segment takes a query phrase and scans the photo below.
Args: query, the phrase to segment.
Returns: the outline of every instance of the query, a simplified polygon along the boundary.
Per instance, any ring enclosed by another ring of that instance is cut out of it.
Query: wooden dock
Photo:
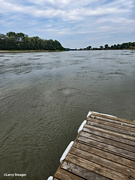
[[[88,115],[87,120],[83,124],[80,129],[78,135],[69,151],[66,155],[65,159],[63,159],[59,167],[53,177],[54,180],[81,180],[85,179],[90,180],[111,180],[109,179],[118,180],[135,180],[135,122],[119,118],[112,116],[99,113],[91,112]]]

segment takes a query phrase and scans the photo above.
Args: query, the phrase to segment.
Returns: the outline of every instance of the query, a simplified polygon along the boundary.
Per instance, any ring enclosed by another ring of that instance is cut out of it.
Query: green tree
[[[16,33],[14,32],[9,32],[6,34],[8,37],[12,37],[12,36],[16,37]]]
[[[10,31],[12,32],[8,32],[5,36],[4,34],[0,34],[0,49],[7,50],[65,50],[62,46],[59,41],[50,39],[51,40],[46,40],[42,39],[37,36],[31,37],[27,37],[29,36],[25,34],[20,32],[21,33],[17,33]]]
[[[109,49],[109,48],[108,44],[105,44],[105,49]]]
[[[93,47],[91,46],[89,46],[88,45],[87,50],[89,50]]]
[[[103,50],[103,46],[100,46],[100,49]]]

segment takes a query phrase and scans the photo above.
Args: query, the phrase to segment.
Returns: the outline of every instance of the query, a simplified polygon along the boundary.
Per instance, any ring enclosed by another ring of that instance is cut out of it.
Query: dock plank
[[[83,131],[80,133],[80,135],[94,140],[97,141],[104,143],[105,142],[107,144],[112,145],[119,148],[120,146],[122,150],[123,149],[133,152],[135,152],[135,147],[133,146],[128,145],[121,142],[118,142],[114,140],[106,138],[104,138],[100,136],[93,134]]]
[[[120,172],[122,174],[133,177],[134,179],[135,177],[135,169],[131,169],[127,167],[112,161],[106,159],[101,157],[85,151],[72,147],[70,151],[70,153],[78,156],[82,158],[95,163],[96,164],[98,164],[107,168],[110,167],[108,168],[117,172]]]
[[[126,126],[122,124],[124,123],[119,124],[113,123],[115,122],[110,122],[106,120],[106,121],[101,119],[95,118],[96,119],[90,118],[89,118],[88,122],[93,122],[105,125],[110,126],[111,126],[117,129],[118,127],[118,129],[122,129],[126,131],[135,132],[135,127],[130,127],[132,126],[128,127],[126,124]]]
[[[53,177],[53,179],[64,180],[135,180],[135,122],[100,113],[93,112],[89,113],[89,117],[87,118],[86,123],[81,130],[77,136],[71,148],[60,165]]]
[[[59,167],[54,176],[54,178],[56,178],[57,180],[57,178],[61,180],[84,180],[84,178],[79,177],[63,169],[62,169]]]
[[[85,137],[83,136],[79,136],[77,139],[78,142],[89,145],[95,147],[96,147],[105,151],[110,152],[113,154],[116,154],[122,157],[128,158],[129,159],[135,161],[135,153],[133,153],[123,149],[115,147],[115,146],[110,145],[96,141],[93,140]]]
[[[99,123],[95,122],[87,121],[87,124],[92,126],[99,127],[103,129],[109,130],[123,134],[130,135],[130,136],[134,136],[135,138],[135,132],[130,131],[126,131],[126,130],[118,128],[104,124]]]
[[[130,124],[135,125],[135,121],[133,121],[125,119],[115,117],[111,116],[104,115],[100,113],[96,113],[94,111],[91,115],[91,116],[93,119],[97,117],[100,117],[110,119],[117,121],[118,121]],[[90,117],[86,118],[89,120]]]
[[[115,132],[115,134],[112,132],[113,133],[109,132],[109,133],[102,129],[93,127],[94,126],[89,126],[85,125],[83,129],[83,131],[93,134],[100,136],[104,138],[106,138],[117,141],[117,142],[121,142],[121,143],[129,145],[134,147],[135,149],[135,141],[132,140],[128,138],[125,138],[125,136],[121,137],[123,136],[118,136]]]
[[[90,124],[88,125],[87,123],[84,127],[91,129],[91,128],[95,130],[97,130],[101,132],[107,133],[108,134],[113,135],[117,137],[120,137],[124,139],[131,140],[129,141],[134,141],[135,143],[135,137],[133,137],[129,135],[125,134],[122,134],[117,132],[111,131],[113,130],[104,129],[100,127],[91,126]]]
[[[127,122],[123,122],[115,119],[116,120],[113,119],[105,118],[97,116],[93,117],[95,118],[89,117],[88,120],[91,120],[91,118],[94,119],[96,119],[107,122],[111,122],[118,125],[122,125],[128,127],[135,128],[135,124],[130,124],[128,120],[128,124]]]
[[[75,147],[81,150],[83,150],[87,152],[91,153],[100,157],[110,160],[119,164],[121,164],[130,168],[135,169],[135,162],[119,156],[113,154],[102,150],[98,149],[94,147],[89,146],[78,142],[77,141],[75,142],[73,147]]]
[[[129,177],[117,172],[110,170],[110,169],[98,164],[96,164],[90,161],[84,159],[75,155],[68,153],[67,158],[66,156],[66,160],[72,162],[72,163],[77,164],[82,167],[89,170],[101,175],[111,179],[115,179],[116,180],[116,179],[123,180],[129,180]],[[133,179],[131,176],[130,179]]]
[[[87,170],[87,169],[72,163],[70,161],[66,161],[66,160],[62,163],[61,168],[62,168],[76,175],[85,179],[96,180],[110,180],[110,179],[100,175],[91,171]]]

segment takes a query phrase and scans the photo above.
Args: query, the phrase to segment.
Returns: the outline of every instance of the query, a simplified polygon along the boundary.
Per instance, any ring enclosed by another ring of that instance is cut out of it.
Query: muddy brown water
[[[15,180],[21,179],[25,180],[46,180],[48,176],[53,175],[59,165],[59,160],[63,152],[69,143],[74,140],[77,134],[77,131],[81,123],[86,117],[89,110],[110,114],[135,121],[135,51],[131,50],[116,50],[118,51],[109,50],[107,51],[80,51],[58,52],[18,53],[1,53],[0,56],[0,180],[10,179]],[[15,173],[22,174],[26,174],[25,178],[15,176]],[[14,177],[7,177],[5,173],[14,175]]]

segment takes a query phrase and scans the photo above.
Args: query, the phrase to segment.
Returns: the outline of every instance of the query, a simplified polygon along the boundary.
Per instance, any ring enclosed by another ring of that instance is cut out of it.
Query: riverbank
[[[40,52],[55,52],[68,51],[66,50],[0,50],[0,53],[27,53]],[[94,50],[92,51],[100,50],[102,49],[90,49],[92,50],[84,50],[86,51],[91,51]],[[67,50],[70,51],[82,51],[83,50],[84,52],[83,48],[82,50],[75,50],[71,49],[73,50]],[[121,49],[124,50],[135,50],[135,49]],[[108,50],[113,50],[111,49],[105,49]],[[121,50],[119,49],[114,49],[117,50]]]
[[[26,53],[39,52],[59,52],[62,50],[0,50],[0,53]]]

